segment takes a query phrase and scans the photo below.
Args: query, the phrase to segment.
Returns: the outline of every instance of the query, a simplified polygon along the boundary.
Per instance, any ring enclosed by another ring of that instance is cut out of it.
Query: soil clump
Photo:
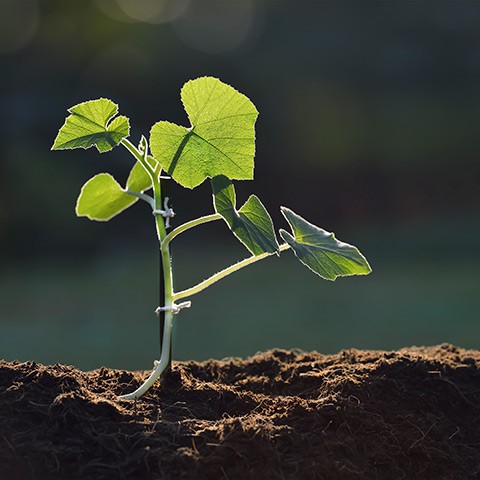
[[[434,347],[414,347],[391,352],[347,350],[334,355],[324,355],[314,352],[275,350],[259,353],[245,360],[235,358],[202,362],[175,362],[167,378],[138,401],[119,401],[117,396],[135,389],[148,372],[132,372],[103,368],[86,373],[66,365],[45,366],[31,362],[0,362],[0,480],[212,479],[241,480],[313,479],[448,480],[480,479],[480,352],[458,348],[445,344]]]

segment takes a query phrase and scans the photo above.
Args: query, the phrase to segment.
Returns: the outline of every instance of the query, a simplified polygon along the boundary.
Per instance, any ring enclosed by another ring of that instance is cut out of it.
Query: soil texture
[[[352,479],[415,480],[480,479],[480,352],[465,350],[444,344],[436,347],[414,347],[391,352],[347,350],[335,355],[324,355],[314,352],[274,350],[257,354],[245,360],[235,358],[202,362],[175,362],[169,375],[138,401],[120,401],[116,396],[132,391],[148,373],[101,369],[85,372],[63,365],[45,366],[31,362],[0,362],[0,480],[104,480],[181,479],[244,480],[297,479],[348,480]]]

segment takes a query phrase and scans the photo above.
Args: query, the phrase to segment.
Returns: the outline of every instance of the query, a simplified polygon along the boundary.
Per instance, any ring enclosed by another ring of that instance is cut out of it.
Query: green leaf
[[[66,119],[64,124],[60,129],[51,150],[56,150],[80,148],[86,149],[95,145],[98,151],[102,153],[110,150],[121,142],[123,138],[128,137],[130,128],[128,118],[124,116],[120,116],[112,119],[118,112],[118,106],[108,99],[103,98],[95,100],[89,101],[74,106],[69,109],[70,114]]]
[[[281,207],[282,213],[290,225],[294,236],[284,230],[280,230],[280,234],[284,241],[288,243],[301,263],[318,275],[327,280],[334,280],[339,276],[362,275],[369,274],[371,269],[367,261],[357,248],[351,245],[338,241],[333,234],[322,229],[310,223],[289,209]]]
[[[236,208],[236,197],[234,188],[232,183],[226,176],[216,176],[211,180],[213,191],[214,206],[216,211],[222,216],[234,234],[246,247],[253,255],[259,255],[266,252],[272,253],[279,252],[279,247],[274,230],[271,218],[267,211],[259,199],[254,195],[250,196],[246,203],[237,211]]]
[[[231,179],[248,180],[253,178],[255,146],[255,132],[254,127],[258,112],[250,100],[230,86],[213,77],[202,77],[185,83],[181,91],[181,98],[192,126],[188,128],[164,121],[158,122],[152,127],[150,135],[150,145],[152,153],[163,169],[175,180],[184,187],[193,188],[199,185],[207,178],[223,175]]]
[[[107,221],[114,217],[133,204],[139,199],[126,193],[119,183],[109,174],[105,173],[100,173],[86,182],[82,188],[77,201],[76,210],[77,216],[85,216],[92,220],[103,221]]]

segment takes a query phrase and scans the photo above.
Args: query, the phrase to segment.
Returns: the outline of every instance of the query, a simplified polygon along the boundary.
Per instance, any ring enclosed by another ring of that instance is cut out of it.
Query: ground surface
[[[335,355],[274,350],[258,354],[246,360],[230,359],[219,361],[175,363],[167,380],[137,401],[117,401],[116,395],[131,391],[146,373],[102,369],[84,373],[69,366],[58,365],[48,367],[34,363],[0,362],[0,480],[149,479],[354,479],[409,480],[480,479],[480,352],[458,349],[449,345],[436,347],[404,349],[396,352],[347,350]]]

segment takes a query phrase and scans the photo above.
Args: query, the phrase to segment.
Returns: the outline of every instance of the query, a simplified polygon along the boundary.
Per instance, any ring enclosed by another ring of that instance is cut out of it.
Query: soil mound
[[[435,347],[408,348],[393,352],[347,350],[335,355],[277,350],[259,353],[246,360],[236,358],[203,362],[176,362],[167,378],[138,401],[119,401],[116,396],[136,388],[147,373],[102,369],[86,373],[65,365],[45,366],[30,362],[0,362],[0,480],[149,479],[267,479],[348,479],[414,480],[480,479],[480,352],[463,350],[449,345]]]

